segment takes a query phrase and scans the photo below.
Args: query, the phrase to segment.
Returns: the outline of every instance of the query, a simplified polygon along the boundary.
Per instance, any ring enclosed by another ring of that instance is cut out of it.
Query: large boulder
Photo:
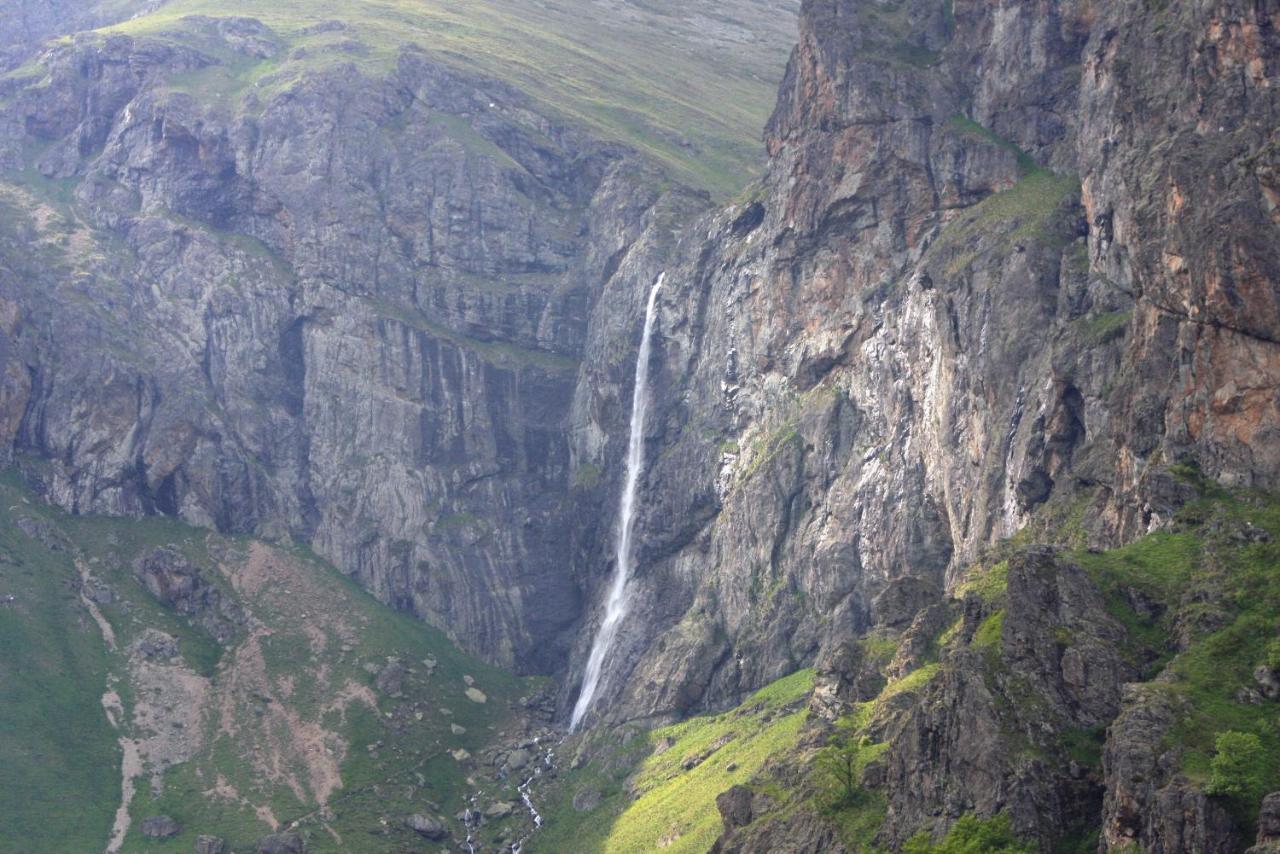
[[[306,850],[305,842],[301,836],[295,833],[282,833],[269,835],[259,839],[256,845],[257,854],[305,854]]]
[[[168,839],[181,833],[183,827],[174,819],[166,814],[144,818],[140,828],[142,835],[152,839]]]
[[[429,840],[440,841],[448,837],[448,829],[442,820],[421,814],[412,814],[405,819],[405,826],[419,835]]]
[[[1280,792],[1273,792],[1263,799],[1259,815],[1256,845],[1249,849],[1247,854],[1280,854]]]
[[[194,854],[226,854],[226,845],[225,840],[220,837],[208,835],[201,835],[197,837],[194,848]]]

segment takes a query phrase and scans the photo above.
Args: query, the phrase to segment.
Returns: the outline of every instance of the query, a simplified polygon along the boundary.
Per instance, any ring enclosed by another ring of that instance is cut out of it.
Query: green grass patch
[[[961,599],[970,594],[978,595],[987,605],[997,605],[1003,602],[1007,592],[1009,564],[1006,559],[989,566],[979,564],[970,569],[964,581],[956,588],[955,596]]]
[[[1002,634],[1005,617],[1005,611],[1001,609],[986,617],[979,625],[975,631],[972,641],[973,646],[986,649],[998,649]]]
[[[1015,155],[1020,170],[1023,175],[1028,175],[1036,171],[1038,167],[1034,159],[1026,152],[1010,141],[999,136],[992,131],[964,115],[954,115],[947,121],[947,127],[961,136],[1005,149]]]
[[[926,833],[920,833],[908,840],[902,847],[903,854],[1033,854],[1037,849],[1033,846],[1019,841],[1012,831],[1008,814],[1002,814],[988,818],[982,818],[972,815],[963,816],[954,823],[940,842],[934,843]]]
[[[145,776],[138,779],[124,852],[190,852],[196,833],[220,834],[238,851],[269,831],[252,807],[268,807],[283,824],[295,821],[310,838],[309,851],[399,852],[417,843],[407,828],[380,826],[380,817],[422,811],[425,798],[450,817],[465,805],[468,769],[448,754],[456,748],[479,752],[507,720],[514,698],[536,686],[462,653],[439,631],[377,602],[351,580],[303,548],[282,550],[194,529],[173,520],[66,516],[35,501],[9,471],[0,482],[0,578],[0,731],[0,814],[30,850],[87,851],[104,847],[120,793],[116,737],[99,702],[111,674],[126,711],[123,734],[131,735],[133,709],[142,697],[128,654],[134,641],[153,628],[177,638],[181,658],[210,681],[203,739],[193,756],[163,773],[163,788],[154,794]],[[257,638],[266,685],[257,682],[258,667],[232,671],[250,636],[246,626],[222,649],[197,621],[163,607],[132,576],[135,557],[158,545],[181,552],[211,585],[252,613],[251,623],[270,629]],[[254,758],[277,749],[290,728],[280,710],[295,721],[324,732],[325,750],[333,749],[341,779],[323,815],[317,812],[302,746],[281,752],[266,774]],[[114,632],[119,650],[110,653],[77,594],[75,555],[82,558],[112,595],[98,606]],[[220,568],[234,573],[255,549],[269,549],[274,568],[249,597],[241,597]],[[144,841],[137,832],[142,818],[161,813],[175,817],[185,829],[170,841]],[[408,668],[397,695],[375,689],[376,675],[392,656]],[[336,709],[335,697],[344,692],[366,698],[372,689],[376,708],[359,698]],[[465,696],[469,676],[488,698],[483,704]],[[19,517],[38,527],[39,536],[24,535],[15,523]],[[236,792],[238,797],[210,797],[214,783]],[[228,719],[235,732],[221,731]]]
[[[539,100],[541,110],[586,129],[604,139],[627,144],[666,167],[675,177],[728,198],[741,189],[764,161],[759,133],[772,107],[790,43],[786,19],[769,10],[740,11],[753,19],[730,23],[773,34],[751,50],[693,49],[696,32],[686,24],[675,26],[664,10],[636,7],[643,20],[601,14],[580,0],[562,0],[533,7],[510,0],[475,0],[462,5],[435,0],[284,0],[266,5],[245,0],[173,0],[159,9],[105,30],[190,44],[227,60],[228,68],[202,71],[175,81],[174,86],[212,104],[234,103],[250,91],[263,101],[290,87],[301,77],[348,63],[360,73],[381,77],[392,69],[406,44],[425,48],[437,60],[507,82]],[[243,15],[260,19],[282,44],[276,59],[250,62],[223,57],[210,34],[182,19],[193,14],[215,16]],[[338,20],[344,28],[335,32],[323,25]]]
[[[1085,318],[1080,321],[1082,330],[1087,339],[1096,344],[1103,344],[1122,336],[1131,316],[1131,312],[1124,311],[1098,313]]]
[[[101,851],[108,837],[120,790],[118,748],[100,701],[106,689],[110,660],[97,626],[87,616],[74,589],[79,579],[68,553],[56,553],[17,530],[11,505],[22,502],[15,491],[6,487],[0,496],[0,673],[0,810],[6,835],[0,846],[15,851]]]
[[[456,331],[429,318],[418,310],[367,297],[364,302],[376,313],[383,317],[422,331],[474,354],[493,365],[507,369],[534,368],[550,374],[562,374],[575,371],[578,363],[575,359],[553,352],[522,347],[513,343],[493,340],[482,340]]]
[[[1215,762],[1222,753],[1220,739],[1226,733],[1244,734],[1259,768],[1265,769],[1256,787],[1269,791],[1280,788],[1280,729],[1270,705],[1241,702],[1239,693],[1254,686],[1254,668],[1271,660],[1280,630],[1280,503],[1275,497],[1253,493],[1230,494],[1213,484],[1201,483],[1201,498],[1180,509],[1181,530],[1154,533],[1126,547],[1099,554],[1079,552],[1074,558],[1089,571],[1106,595],[1109,610],[1158,664],[1167,663],[1161,684],[1185,702],[1186,711],[1166,738],[1168,747],[1179,752],[1182,771],[1226,799],[1239,819],[1247,825],[1256,818],[1258,798],[1238,787],[1213,785]],[[1141,616],[1131,605],[1135,593],[1164,607],[1160,616]],[[1169,646],[1169,635],[1179,626],[1190,635],[1190,644],[1176,654]],[[1181,474],[1190,479],[1199,473],[1194,468]]]
[[[691,719],[644,734],[623,735],[616,747],[607,744],[615,736],[602,733],[593,760],[584,767],[563,775],[549,805],[547,827],[530,841],[533,851],[628,852],[659,850],[678,852],[705,852],[721,833],[722,825],[714,798],[732,786],[751,782],[769,758],[794,748],[808,712],[802,706],[813,686],[813,670],[802,670],[766,686],[733,710]],[[574,794],[591,788],[602,796],[599,805],[580,813],[571,807]]]
[[[1002,245],[1030,241],[1061,248],[1067,245],[1069,235],[1061,228],[1055,228],[1059,212],[1079,195],[1080,187],[1077,177],[1059,175],[1036,167],[1028,172],[1011,188],[994,194],[967,209],[947,225],[935,244],[936,250],[953,252],[954,256],[949,263],[948,273],[954,275],[977,256],[976,251],[963,249],[984,238],[997,237]]]

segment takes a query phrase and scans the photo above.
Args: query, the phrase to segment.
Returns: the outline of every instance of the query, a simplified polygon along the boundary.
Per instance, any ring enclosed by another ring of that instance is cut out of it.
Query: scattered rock
[[[516,804],[509,801],[499,801],[491,804],[483,810],[483,815],[489,819],[498,819],[506,817],[512,814],[516,808]]]
[[[149,593],[163,605],[185,615],[195,617],[198,624],[220,643],[225,643],[235,636],[238,628],[245,620],[243,612],[235,602],[222,596],[221,592],[205,580],[196,566],[175,547],[155,547],[135,560],[133,566],[134,575]]]
[[[718,738],[710,745],[706,748],[698,753],[687,756],[681,761],[681,767],[686,771],[690,770],[699,765],[724,746],[732,741],[735,735],[734,733],[726,733]]]
[[[450,723],[450,729],[453,735],[457,736],[461,736],[467,732],[466,728],[460,725],[455,723]]]
[[[134,652],[149,660],[166,660],[174,658],[180,653],[177,639],[167,633],[154,629],[147,629],[133,644]]]
[[[726,831],[738,827],[744,827],[751,823],[753,808],[753,792],[745,786],[736,785],[717,796],[716,801],[717,808],[721,815]]]
[[[466,697],[473,702],[480,704],[487,702],[487,696],[480,690],[474,687],[468,687],[465,692]]]
[[[197,837],[194,848],[194,854],[225,854],[226,850],[226,844],[224,839],[220,837],[208,835],[201,835]]]
[[[459,749],[452,751],[450,755],[457,761],[462,762],[469,760],[471,758],[471,754],[467,750],[459,748]]]
[[[470,687],[474,686],[475,682],[474,678],[469,675],[465,675],[462,677],[466,686]]]
[[[572,800],[572,805],[575,810],[579,812],[588,812],[596,808],[600,803],[602,799],[600,792],[593,788],[587,788],[579,791],[575,794]]]
[[[144,819],[140,827],[141,833],[148,838],[157,839],[167,839],[177,835],[182,831],[181,825],[171,817],[166,815],[159,815]]]
[[[295,833],[284,833],[266,836],[258,840],[256,847],[257,854],[305,854],[306,850],[305,842],[301,836]]]
[[[529,752],[523,749],[517,749],[508,754],[506,760],[506,768],[510,771],[518,771],[527,767],[531,759]]]
[[[14,525],[27,536],[36,540],[50,550],[56,552],[68,551],[66,537],[52,525],[44,521],[22,516],[14,520]]]
[[[414,814],[405,819],[405,826],[419,835],[430,840],[439,841],[448,837],[448,831],[442,820],[420,814]]]
[[[1274,792],[1263,798],[1258,821],[1258,831],[1255,846],[1249,849],[1248,854],[1275,854],[1280,851],[1280,792]]]
[[[382,694],[394,698],[402,696],[404,679],[408,673],[407,669],[398,657],[389,657],[386,664],[380,671],[375,680],[375,687]]]
[[[1265,665],[1259,665],[1254,672],[1254,678],[1259,686],[1259,690],[1264,697],[1274,700],[1280,699],[1280,672]]]

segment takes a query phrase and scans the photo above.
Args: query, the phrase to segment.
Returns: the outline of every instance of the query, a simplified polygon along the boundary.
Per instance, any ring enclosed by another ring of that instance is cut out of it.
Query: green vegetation
[[[5,837],[0,847],[17,842],[30,851],[101,851],[109,834],[120,787],[116,741],[99,701],[106,687],[109,659],[97,627],[85,614],[78,595],[78,576],[69,554],[54,551],[16,528],[15,521],[25,507],[18,491],[8,484],[0,492],[0,667],[0,814],[4,817]]]
[[[1000,147],[1012,153],[1016,156],[1021,173],[1025,176],[1037,171],[1038,167],[1034,159],[1026,152],[1011,142],[999,136],[989,129],[979,124],[966,116],[960,115],[954,115],[948,121],[948,127],[955,132],[963,136],[982,142]]]
[[[734,785],[750,783],[768,760],[794,747],[807,714],[802,703],[812,688],[813,670],[803,670],[770,684],[734,709],[720,714],[697,717],[647,733],[601,734],[589,749],[594,758],[585,767],[562,777],[559,790],[549,792],[546,828],[530,842],[534,851],[633,852],[660,849],[675,852],[705,852],[722,830],[721,820],[714,802],[717,795]],[[571,804],[575,795],[589,789],[601,795],[599,804],[585,813],[578,813]]]
[[[903,854],[1031,854],[1037,849],[1033,846],[1019,842],[1012,832],[1008,815],[1002,813],[992,818],[982,819],[972,815],[966,815],[957,820],[941,842],[933,843],[926,833],[920,833],[908,840],[902,848]]]
[[[456,331],[429,318],[418,310],[367,297],[364,302],[375,312],[381,316],[427,333],[433,337],[447,341],[495,366],[507,369],[533,368],[549,373],[566,373],[576,369],[578,362],[570,357],[548,351],[531,349],[507,342],[491,340],[482,340]]]
[[[988,606],[1003,603],[1007,592],[1009,565],[1006,559],[989,566],[979,564],[970,569],[964,581],[956,589],[955,594],[956,598],[963,598],[970,594],[978,595]]]
[[[596,488],[601,482],[603,475],[603,470],[601,466],[589,463],[578,465],[574,472],[573,479],[573,488],[583,490],[590,490]]]
[[[820,750],[814,762],[822,799],[828,811],[837,812],[843,808],[858,807],[860,796],[864,794],[861,788],[863,774],[867,766],[884,754],[889,747],[888,743],[875,743],[868,736],[848,733],[853,724],[852,719],[846,718],[841,723],[841,727],[845,732],[838,734],[828,746]]]
[[[163,787],[149,786],[150,771],[137,777],[125,852],[189,852],[197,833],[223,835],[238,851],[269,831],[265,810],[282,823],[297,822],[313,851],[401,852],[417,838],[397,824],[384,829],[378,818],[426,810],[451,816],[464,806],[471,770],[450,751],[482,749],[505,722],[515,696],[534,687],[461,653],[437,630],[384,606],[303,548],[286,550],[191,528],[171,520],[70,517],[37,503],[9,473],[0,482],[0,675],[0,816],[29,850],[86,851],[104,848],[121,794],[118,737],[148,737],[133,721],[146,704],[160,731],[178,733],[175,763],[157,777]],[[133,575],[136,557],[157,545],[182,555],[223,598],[236,603],[247,615],[227,644],[218,644],[200,618],[184,616],[154,600]],[[143,842],[137,831],[143,817],[161,813],[175,817],[185,829],[173,840]],[[159,631],[177,640],[178,658],[144,663],[136,644]],[[82,597],[78,563],[88,571],[96,609],[116,642],[112,648]],[[118,733],[109,723],[102,703],[109,686],[119,695]],[[394,660],[404,669],[396,686],[381,686],[377,681]],[[466,676],[483,691],[485,703],[467,695]],[[492,796],[515,799],[514,784]]]
[[[758,135],[772,105],[788,47],[784,20],[764,8],[749,25],[776,34],[765,47],[746,51],[694,49],[692,26],[670,20],[686,13],[677,5],[658,2],[637,10],[648,19],[641,26],[622,16],[601,14],[578,0],[563,0],[531,6],[510,0],[474,0],[460,5],[437,0],[280,0],[269,5],[242,0],[174,0],[158,10],[106,30],[188,43],[222,60],[223,64],[182,76],[172,86],[214,106],[232,107],[249,92],[263,102],[309,73],[346,64],[372,77],[390,72],[406,44],[429,50],[431,58],[510,83],[543,103],[541,107],[608,140],[626,143],[667,167],[675,177],[728,198],[742,188],[764,159]],[[276,57],[265,61],[234,55],[218,44],[204,26],[183,18],[190,15],[257,17],[284,43]]]
[[[1082,329],[1087,339],[1096,344],[1104,344],[1122,335],[1127,326],[1131,316],[1131,312],[1106,312],[1092,315],[1082,320]]]
[[[639,797],[620,815],[611,829],[603,850],[621,852],[651,850],[663,840],[665,849],[674,852],[705,852],[721,831],[721,820],[714,801],[718,794],[733,785],[749,781],[768,759],[794,745],[807,713],[801,704],[812,687],[813,672],[805,669],[776,682],[751,697],[737,709],[720,715],[696,718],[654,731],[651,736],[657,744],[671,739],[671,747],[646,759],[631,782]]]
[[[948,247],[964,246],[984,236],[1000,236],[1001,241],[1035,240],[1065,247],[1065,238],[1055,233],[1051,226],[1062,207],[1079,194],[1079,180],[1073,176],[1061,176],[1043,169],[1033,171],[1022,178],[1011,188],[994,194],[968,209],[947,227],[939,238],[939,244]]]
[[[1126,626],[1134,646],[1132,653],[1152,675],[1165,668],[1160,685],[1183,710],[1166,742],[1180,754],[1182,771],[1227,801],[1243,822],[1253,822],[1258,808],[1257,791],[1280,789],[1280,730],[1268,705],[1240,702],[1239,693],[1254,686],[1254,668],[1272,659],[1280,630],[1280,503],[1275,497],[1250,492],[1229,493],[1207,480],[1192,466],[1174,466],[1173,472],[1198,488],[1201,496],[1178,511],[1176,530],[1152,534],[1124,548],[1101,553],[1077,552],[1072,557],[1088,570],[1105,594],[1109,611]],[[1176,653],[1168,640],[1179,633],[1186,646]],[[1152,603],[1138,610],[1136,602]]]
[[[993,194],[967,209],[947,225],[931,250],[949,253],[946,272],[953,276],[962,272],[979,256],[978,241],[983,237],[997,239],[1001,247],[1032,241],[1063,249],[1075,236],[1060,226],[1060,211],[1079,196],[1080,188],[1077,177],[1057,174],[1038,165],[1028,153],[965,116],[952,116],[947,125],[954,133],[980,143],[1000,147],[1015,154],[1021,178],[1011,188]]]
[[[870,20],[857,27],[865,36],[860,51],[864,58],[877,62],[907,66],[918,69],[927,69],[937,64],[941,59],[941,53],[929,49],[918,42],[919,35],[912,24],[909,4],[904,2],[889,2],[874,4],[865,4],[859,8],[859,14]]]
[[[1229,730],[1218,734],[1215,742],[1216,752],[1211,762],[1211,776],[1205,787],[1207,793],[1241,800],[1247,803],[1259,802],[1268,789],[1268,784],[1275,773],[1265,764],[1268,757],[1258,736],[1253,733],[1244,733]]]
[[[980,648],[993,649],[998,646],[1003,630],[1005,613],[1002,608],[983,620],[975,631],[972,641],[973,645]]]

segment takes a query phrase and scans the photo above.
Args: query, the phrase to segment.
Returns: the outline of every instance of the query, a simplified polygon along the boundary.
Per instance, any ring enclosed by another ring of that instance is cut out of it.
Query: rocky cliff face
[[[640,292],[664,268],[659,381],[641,536],[644,600],[609,691],[626,717],[714,706],[814,658],[823,648],[874,625],[902,626],[987,545],[1030,524],[1040,530],[1070,515],[1097,544],[1115,544],[1163,524],[1186,491],[1164,472],[1173,461],[1192,459],[1219,482],[1272,489],[1277,484],[1277,241],[1274,184],[1276,20],[1257,4],[1200,3],[1158,8],[1066,2],[1028,4],[811,2],[769,131],[770,171],[754,197],[700,223],[675,257],[637,258],[618,274],[630,283],[596,311],[634,314]],[[577,455],[594,461],[614,458],[618,437],[600,440],[620,399],[609,323],[597,322],[578,389]]]
[[[302,50],[289,54],[276,33],[253,19],[185,19],[182,41],[91,34],[52,48],[35,68],[4,79],[0,160],[5,172],[3,441],[52,501],[75,512],[164,513],[225,531],[294,537],[311,544],[387,602],[442,626],[470,649],[507,665],[544,670],[561,665],[581,596],[563,557],[573,517],[566,513],[574,480],[564,428],[590,309],[601,281],[652,215],[706,204],[697,195],[659,192],[663,178],[633,153],[546,118],[528,97],[503,83],[459,71],[414,49],[402,49],[385,79],[342,65],[307,71]],[[283,70],[237,92],[234,75],[257,63],[279,63]]]
[[[0,259],[0,438],[46,496],[71,511],[174,514],[204,526],[306,540],[389,603],[415,612],[495,662],[564,673],[561,709],[572,701],[607,576],[640,318],[652,282],[663,273],[633,603],[601,685],[598,722],[671,717],[727,705],[781,676],[818,661],[833,704],[870,701],[886,682],[923,672],[965,570],[1008,536],[1108,548],[1167,527],[1198,490],[1185,474],[1245,490],[1280,488],[1280,187],[1279,12],[1263,2],[811,0],[767,133],[768,174],[728,208],[705,214],[706,198],[675,188],[645,160],[546,110],[526,93],[417,49],[399,49],[385,78],[361,73],[355,61],[370,49],[332,23],[315,25],[353,63],[316,69],[276,31],[250,18],[184,18],[188,39],[80,36],[0,81],[0,154],[7,216]],[[1032,550],[1011,568],[998,672],[971,643],[996,610],[965,599],[961,638],[935,691],[871,733],[886,748],[887,840],[898,844],[925,824],[940,832],[963,811],[1009,811],[1019,832],[1048,841],[1101,814],[1105,842],[1163,849],[1234,846],[1239,830],[1139,732],[1173,726],[1179,712],[1162,693],[1119,689],[1152,671],[1115,651],[1130,642],[1093,579],[1053,553]],[[1114,722],[1103,768],[1077,774],[1053,757],[975,751],[1007,730],[1031,732],[1034,711],[1054,728],[1028,750]],[[871,631],[906,638],[888,667],[857,667],[848,644]],[[1193,607],[1175,645],[1184,650],[1202,626]],[[1027,709],[1000,705],[1010,684],[1028,688]],[[286,66],[276,74],[242,77],[261,62]]]

